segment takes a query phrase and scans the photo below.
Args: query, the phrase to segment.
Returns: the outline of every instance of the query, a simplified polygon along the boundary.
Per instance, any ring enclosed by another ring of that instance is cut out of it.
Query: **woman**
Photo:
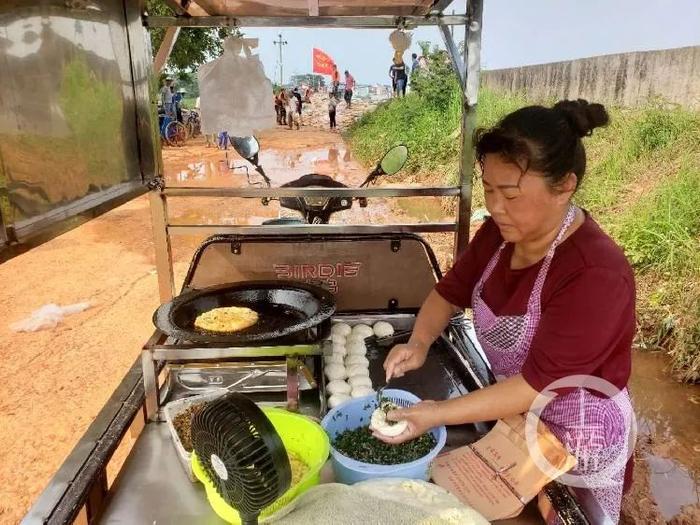
[[[477,337],[499,382],[456,399],[424,403],[388,414],[391,420],[407,419],[409,429],[396,439],[381,439],[396,443],[411,439],[436,426],[494,420],[528,411],[538,395],[556,380],[565,380],[553,390],[559,395],[546,406],[539,417],[579,460],[575,472],[583,481],[584,488],[574,488],[592,523],[617,523],[624,481],[631,481],[628,457],[628,431],[633,412],[626,388],[631,366],[631,347],[635,326],[635,289],[632,271],[621,250],[600,228],[589,214],[572,204],[571,198],[583,179],[586,161],[582,138],[609,121],[604,106],[580,101],[562,101],[549,108],[531,105],[509,115],[493,128],[476,133],[476,156],[481,167],[486,206],[491,215],[450,272],[438,284],[423,304],[408,344],[395,346],[384,361],[387,378],[398,377],[423,365],[429,348],[455,313],[471,307]],[[612,384],[618,393],[611,399],[595,388],[603,380]],[[585,389],[581,387],[581,375],[588,376]]]

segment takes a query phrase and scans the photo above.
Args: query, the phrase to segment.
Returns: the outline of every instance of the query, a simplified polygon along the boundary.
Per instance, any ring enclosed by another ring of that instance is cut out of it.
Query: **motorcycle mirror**
[[[408,158],[408,148],[404,145],[398,145],[387,151],[381,161],[379,162],[378,167],[379,174],[393,175],[402,169]]]
[[[231,137],[231,142],[236,152],[242,157],[257,166],[257,157],[260,150],[259,143],[255,136],[247,136],[243,137]]]

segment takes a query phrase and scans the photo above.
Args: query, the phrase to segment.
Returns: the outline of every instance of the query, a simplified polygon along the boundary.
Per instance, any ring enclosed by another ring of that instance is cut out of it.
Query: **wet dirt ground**
[[[55,472],[139,354],[141,346],[152,332],[151,314],[158,305],[158,298],[148,200],[143,196],[0,266],[0,380],[2,395],[0,399],[0,524],[16,524]],[[663,357],[636,355],[632,388],[644,437],[638,453],[643,468],[638,468],[634,492],[626,500],[627,523],[662,523],[675,517],[677,523],[694,523],[677,517],[682,507],[697,501],[700,405],[699,387],[676,385],[663,371]],[[368,171],[355,162],[338,134],[307,126],[298,131],[276,129],[261,135],[261,162],[276,185],[310,172],[329,174],[350,185],[359,185]],[[166,148],[163,153],[167,183],[171,185],[247,186],[245,169],[228,169],[225,151],[206,147],[200,138],[181,148]],[[264,207],[258,200],[196,198],[171,203],[171,212],[179,223],[257,224],[280,213],[276,202]],[[403,198],[398,206],[383,200],[371,200],[368,209],[354,208],[335,220],[346,222],[373,223],[433,221],[445,218],[437,202],[426,204]],[[8,326],[48,303],[69,304],[89,300],[91,308],[69,317],[54,329],[30,333],[13,333]],[[181,279],[200,238],[178,236],[173,244],[176,277]],[[443,266],[450,261],[451,234],[429,236]],[[239,166],[245,163],[229,149],[228,160]]]

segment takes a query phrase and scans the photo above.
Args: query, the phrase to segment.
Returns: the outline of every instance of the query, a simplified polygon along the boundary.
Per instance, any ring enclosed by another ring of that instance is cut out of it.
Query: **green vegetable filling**
[[[398,445],[387,444],[374,437],[368,427],[359,427],[352,430],[347,430],[337,435],[333,442],[334,448],[346,456],[358,461],[372,464],[391,465],[411,462],[421,458],[429,453],[436,444],[436,440],[430,432],[412,440]]]

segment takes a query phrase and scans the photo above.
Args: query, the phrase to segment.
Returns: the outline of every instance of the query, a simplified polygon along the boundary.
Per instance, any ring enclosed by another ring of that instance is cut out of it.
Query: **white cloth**
[[[272,103],[273,97],[272,82],[265,76],[262,64],[257,55],[252,54],[251,49],[256,48],[258,43],[257,39],[230,37],[224,41],[224,55],[199,67],[198,76],[201,101],[201,125],[203,133],[217,133],[224,130],[231,136],[250,136],[255,132],[276,126],[276,114]]]

